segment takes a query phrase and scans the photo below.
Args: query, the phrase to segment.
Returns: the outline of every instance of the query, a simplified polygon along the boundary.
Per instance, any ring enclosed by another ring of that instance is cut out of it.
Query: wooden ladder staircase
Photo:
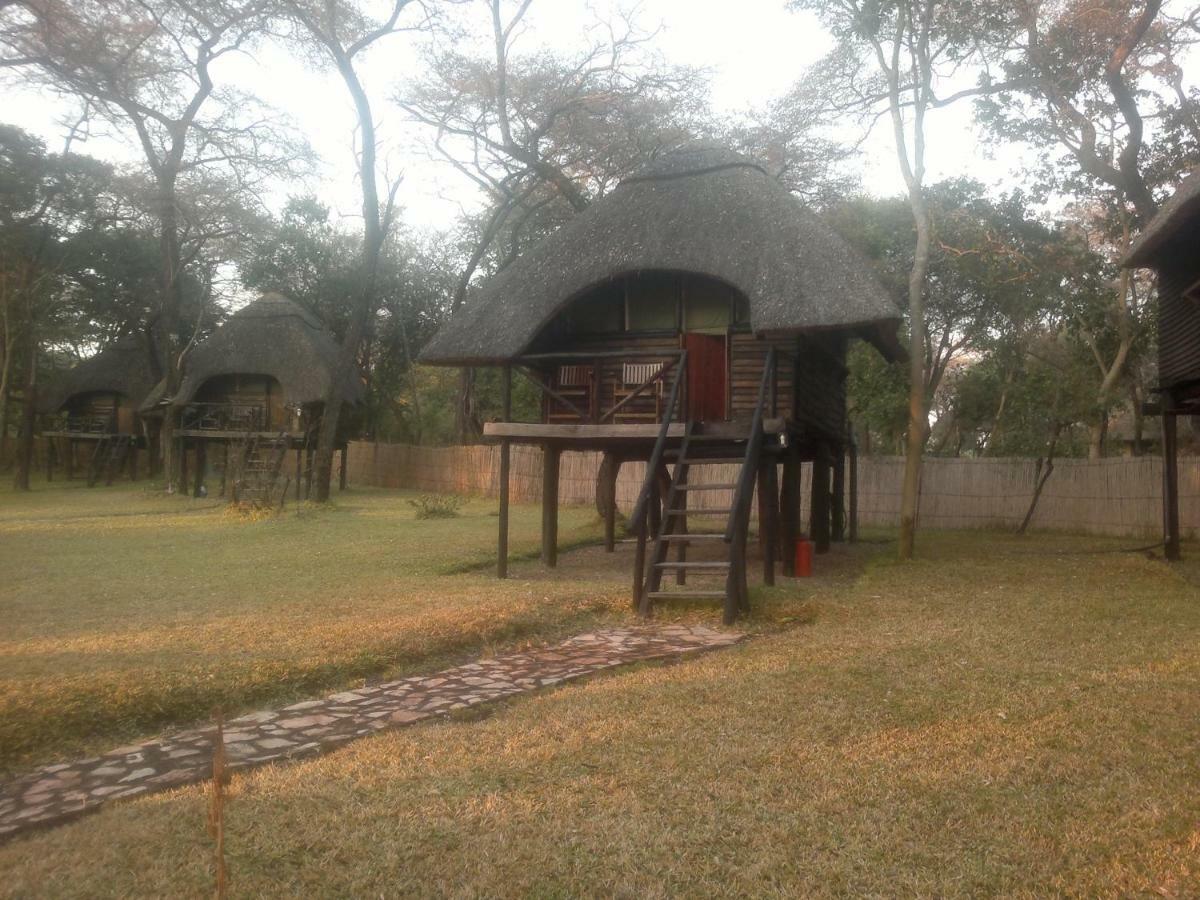
[[[93,487],[103,476],[106,487],[111,485],[116,475],[127,462],[132,445],[131,435],[121,434],[110,434],[102,437],[97,441],[89,464],[87,482],[88,487]]]
[[[232,500],[235,504],[266,508],[273,506],[278,492],[278,501],[281,508],[286,497],[288,484],[287,476],[280,477],[289,445],[287,432],[281,432],[277,437],[266,438],[255,435],[249,436],[243,443],[238,456],[238,473],[233,483]]]
[[[756,407],[745,438],[706,438],[701,427],[688,421],[677,449],[667,449],[667,437],[678,399],[678,385],[686,365],[686,351],[668,401],[660,434],[648,463],[647,476],[630,524],[638,536],[634,581],[634,605],[642,616],[649,616],[654,602],[678,598],[721,600],[723,605],[723,620],[727,625],[749,609],[746,550],[753,490],[764,448],[763,420],[775,374],[775,352],[773,347],[766,356]],[[738,463],[737,479],[730,483],[690,483],[692,467],[716,463]],[[688,497],[710,491],[732,491],[732,501],[729,507],[689,509]],[[657,476],[660,466],[670,459],[675,463],[656,530],[651,527],[652,512],[659,507]],[[722,532],[689,533],[687,523],[691,517],[716,518],[725,525]],[[719,559],[687,559],[689,547],[717,547]],[[688,576],[723,578],[724,583],[699,589],[687,585]],[[663,583],[665,575],[673,572],[677,590],[664,590]],[[652,535],[654,544],[647,561],[645,545]]]
[[[654,601],[678,599],[708,599],[721,601],[724,608],[724,619],[727,624],[748,610],[744,536],[741,541],[727,540],[726,535],[744,535],[748,528],[749,504],[712,508],[694,507],[688,501],[701,493],[720,491],[732,492],[735,497],[741,476],[733,483],[690,483],[693,467],[717,464],[737,463],[743,468],[751,467],[749,478],[753,481],[758,459],[748,459],[743,449],[724,441],[720,446],[707,447],[694,433],[695,427],[689,423],[678,450],[667,454],[674,462],[674,471],[663,505],[663,512],[651,554],[639,611],[648,616]],[[725,528],[720,532],[689,532],[688,523],[694,519],[717,519]],[[717,548],[720,559],[687,559],[690,548]],[[690,586],[687,580],[690,575],[705,579],[701,588]],[[674,574],[675,589],[664,589],[664,579]]]

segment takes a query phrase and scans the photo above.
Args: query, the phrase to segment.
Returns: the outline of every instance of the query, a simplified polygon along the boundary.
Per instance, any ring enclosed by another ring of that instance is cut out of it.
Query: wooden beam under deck
[[[615,442],[646,442],[653,444],[661,430],[661,424],[564,424],[493,422],[484,424],[483,438],[493,440],[505,439],[516,442],[540,443],[551,440],[580,444],[603,444]],[[732,422],[698,424],[692,436],[699,439],[711,438],[736,440],[749,438],[749,423]],[[764,420],[764,431],[769,434],[782,434],[787,429],[783,418]],[[668,438],[682,438],[686,426],[682,422],[669,425]]]

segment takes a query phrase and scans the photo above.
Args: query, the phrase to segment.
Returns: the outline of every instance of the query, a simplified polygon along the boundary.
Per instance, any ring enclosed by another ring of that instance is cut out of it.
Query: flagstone
[[[431,675],[407,678],[291,704],[281,709],[250,712],[229,721],[224,737],[228,769],[237,770],[312,755],[388,728],[402,726],[500,698],[539,689],[632,662],[669,658],[734,644],[743,636],[694,625],[632,627],[584,634],[543,650],[490,657]],[[50,765],[0,786],[0,839],[29,828],[61,822],[114,800],[206,780],[211,774],[210,760],[217,729],[209,727],[179,732],[159,740],[117,748],[103,756]]]

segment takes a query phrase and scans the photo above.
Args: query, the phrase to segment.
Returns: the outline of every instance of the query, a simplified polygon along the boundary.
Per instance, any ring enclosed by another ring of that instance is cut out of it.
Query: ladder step
[[[666,561],[655,565],[656,568],[674,570],[682,569],[687,570],[698,570],[727,571],[731,564],[727,561],[710,561],[692,562]]]
[[[670,509],[666,511],[666,515],[671,516],[706,515],[729,515],[733,510],[729,508],[718,508],[716,509]]]
[[[719,599],[724,600],[726,597],[726,591],[705,591],[686,590],[682,591],[651,591],[646,595],[651,599],[669,599],[673,598],[704,599]]]
[[[737,483],[720,483],[716,484],[684,484],[676,485],[676,490],[700,491],[732,490],[737,488]]]

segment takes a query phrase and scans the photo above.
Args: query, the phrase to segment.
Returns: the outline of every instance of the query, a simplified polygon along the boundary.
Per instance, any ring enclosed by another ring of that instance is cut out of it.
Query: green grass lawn
[[[580,628],[626,602],[594,584],[499,582],[487,575],[496,551],[495,502],[471,501],[458,518],[419,521],[401,492],[356,491],[341,495],[331,511],[304,507],[256,522],[242,518],[215,502],[166,497],[142,487],[84,488],[77,484],[40,489],[27,495],[0,494],[0,771],[96,750],[207,716],[218,704],[230,713],[252,705],[279,702],[372,677],[426,668],[456,655],[478,652],[490,645]],[[534,507],[514,507],[512,552],[530,554],[537,546],[541,513]],[[588,510],[566,509],[560,527],[563,544],[594,538],[601,528]],[[450,577],[441,573],[473,564],[484,568]]]
[[[818,577],[758,594],[751,638],[735,648],[668,666],[643,666],[356,742],[322,759],[241,774],[232,781],[226,841],[233,896],[1122,896],[1200,896],[1200,569],[1113,551],[1131,542],[1093,538],[926,532],[915,563],[893,562],[894,543],[841,546],[817,561]],[[335,511],[249,524],[172,501],[119,493],[125,516],[104,516],[99,491],[68,521],[66,492],[0,510],[0,547],[7,575],[3,664],[7,707],[29,721],[59,696],[138,718],[140,706],[188,693],[199,711],[215,697],[304,690],[375,667],[405,667],[466,647],[573,627],[583,620],[627,620],[627,569],[592,547],[564,555],[556,575],[524,562],[503,587],[482,573],[438,574],[465,558],[488,558],[495,522],[488,504],[472,505],[464,519],[418,526],[397,494],[353,493]],[[201,786],[109,807],[79,822],[0,846],[0,892],[16,896],[202,896],[212,891],[212,856]],[[532,547],[536,512],[527,508],[516,517],[518,546]],[[54,748],[84,720],[61,720],[39,745]],[[585,536],[595,524],[583,510],[569,514],[567,534]],[[205,552],[221,559],[213,575],[196,568]],[[683,614],[717,622],[717,610],[697,607]]]

